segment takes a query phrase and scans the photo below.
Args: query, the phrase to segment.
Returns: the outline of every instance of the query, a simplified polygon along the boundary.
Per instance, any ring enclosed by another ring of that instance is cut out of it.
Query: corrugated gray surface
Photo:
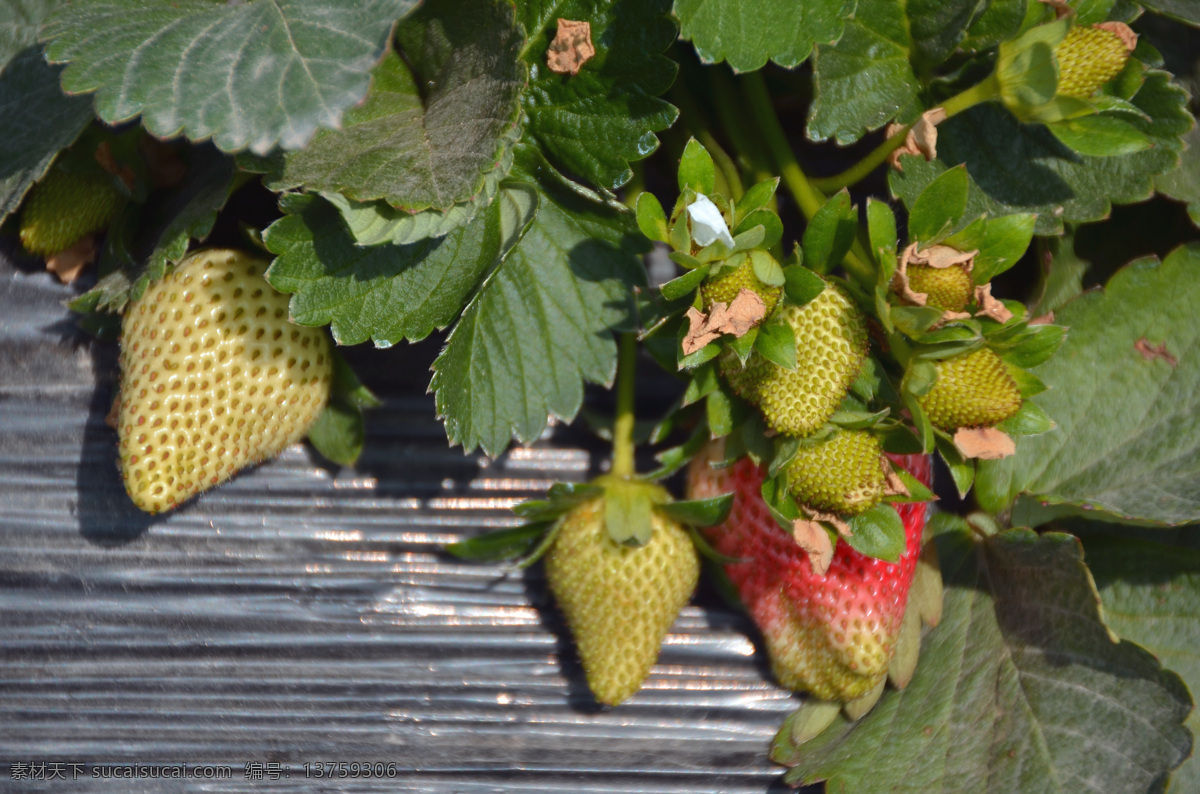
[[[567,432],[492,462],[448,448],[425,387],[431,347],[359,352],[357,363],[387,403],[369,416],[369,444],[357,470],[327,470],[302,446],[163,518],[147,519],[126,501],[115,471],[115,434],[104,425],[115,376],[115,349],[78,335],[61,301],[73,293],[45,274],[0,262],[0,791],[313,790],[615,792],[762,792],[775,787],[778,771],[765,758],[768,739],[796,701],[770,683],[743,618],[709,602],[684,610],[645,689],[617,710],[599,711],[593,705],[558,615],[547,606],[540,568],[506,577],[499,567],[453,561],[438,552],[442,544],[514,522],[506,508],[559,479],[584,480],[600,463]],[[49,782],[11,780],[12,766],[35,762],[224,764],[233,767],[229,780],[198,782],[72,780]],[[301,765],[331,762],[394,762],[395,778],[318,780]],[[287,764],[291,776],[275,781],[245,779],[246,763]]]

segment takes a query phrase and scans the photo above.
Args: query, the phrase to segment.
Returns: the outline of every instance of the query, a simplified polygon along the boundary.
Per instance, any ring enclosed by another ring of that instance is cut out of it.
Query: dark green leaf
[[[1141,259],[1118,272],[1103,291],[1087,292],[1057,312],[1058,320],[1071,329],[1060,352],[1034,371],[1050,387],[1034,399],[1058,425],[1053,431],[1018,440],[1016,455],[1003,460],[981,462],[976,493],[984,508],[998,513],[1019,494],[1028,494],[1038,502],[1103,512],[1122,520],[1177,524],[1200,519],[1200,359],[1200,321],[1194,307],[1200,299],[1200,245],[1177,249],[1163,263]]]
[[[925,186],[951,166],[965,163],[972,179],[965,217],[994,216],[1023,212],[1038,213],[1037,234],[1058,234],[1064,221],[1077,222],[1100,219],[1108,214],[1111,204],[1139,201],[1150,196],[1154,177],[1176,168],[1182,144],[1180,138],[1193,124],[1186,110],[1187,95],[1164,73],[1151,71],[1132,102],[1151,118],[1131,122],[1154,142],[1153,149],[1123,156],[1099,158],[1080,155],[1064,147],[1043,125],[1021,124],[995,102],[977,106],[939,125],[938,159],[927,163],[920,157],[902,156],[903,172],[893,171],[889,177],[893,191],[910,206]]]
[[[877,129],[895,118],[906,123],[915,119],[924,109],[919,96],[922,86],[914,73],[909,60],[911,41],[903,4],[888,0],[859,0],[855,17],[847,23],[844,35],[835,45],[818,47],[814,62],[814,97],[807,128],[808,137],[818,142],[833,138],[842,145],[855,142],[867,131]]]
[[[1102,599],[1106,624],[1123,638],[1141,645],[1155,655],[1164,665],[1180,675],[1195,695],[1200,689],[1200,615],[1194,607],[1200,602],[1200,549],[1088,533],[1083,540],[1086,559]],[[1200,757],[1194,756],[1171,775],[1170,791],[1179,794],[1200,790]],[[1200,711],[1194,710],[1186,723],[1194,737],[1200,736]],[[1184,530],[1193,540],[1200,536],[1195,528]]]
[[[185,257],[191,239],[204,240],[210,233],[218,213],[236,184],[232,160],[210,145],[200,145],[187,150],[188,167],[182,182],[169,190],[153,194],[145,206],[138,208],[131,205],[129,236],[118,243],[117,234],[111,233],[100,263],[102,276],[91,292],[83,298],[94,300],[93,307],[104,311],[121,312],[128,301],[137,300],[149,285],[164,276],[169,266]]]
[[[708,63],[727,61],[736,72],[758,71],[769,60],[787,68],[796,67],[808,57],[814,45],[835,42],[842,35],[844,20],[854,9],[854,0],[764,0],[748,3],[737,0],[676,0],[675,9],[682,24],[681,36],[692,41],[702,60]]]
[[[961,518],[938,516],[933,526],[951,527],[936,539],[946,591],[941,622],[923,641],[920,662],[906,690],[888,691],[869,714],[855,724],[840,716],[826,731],[806,744],[799,763],[786,777],[793,785],[827,779],[829,791],[948,792],[1149,791],[1188,756],[1192,740],[1182,725],[1192,705],[1185,686],[1144,650],[1128,642],[1115,643],[1104,625],[1097,596],[1076,539],[1066,535],[1008,531],[978,542]]]
[[[980,52],[991,49],[1001,42],[1015,37],[1024,22],[1030,5],[1029,0],[991,0],[981,15],[977,17],[968,30],[966,38],[960,43],[960,47],[967,51]]]
[[[729,493],[723,495],[706,499],[667,502],[658,506],[657,510],[677,522],[698,527],[707,527],[722,523],[728,516],[729,512],[732,507],[734,495]]]
[[[1140,4],[1155,11],[1192,25],[1200,28],[1200,8],[1191,0],[1139,0]]]
[[[1194,224],[1200,227],[1200,126],[1196,126],[1184,136],[1186,147],[1182,153],[1179,167],[1156,177],[1155,187],[1158,192],[1187,203],[1189,214]]]
[[[960,167],[947,170],[930,183],[913,202],[908,223],[909,242],[919,242],[923,245],[939,241],[956,225],[966,209],[969,179],[966,169]]]
[[[656,97],[671,86],[677,67],[661,54],[676,38],[676,26],[669,18],[671,0],[526,0],[517,9],[528,39],[521,56],[530,68],[530,82],[521,98],[527,118],[527,135],[538,143],[556,162],[600,187],[612,190],[626,183],[632,175],[628,163],[649,156],[659,145],[655,133],[672,125],[678,113],[674,107]],[[558,18],[589,22],[596,53],[575,76],[556,74],[546,67],[546,51],[555,33]]]
[[[311,191],[339,192],[356,201],[383,200],[408,213],[432,209],[444,212],[473,199],[483,191],[486,175],[499,168],[502,175],[511,165],[512,133],[519,117],[519,93],[524,86],[527,68],[518,58],[523,41],[515,22],[513,6],[488,0],[430,0],[398,26],[396,37],[399,54],[391,53],[373,70],[371,87],[363,103],[347,111],[340,129],[320,132],[306,148],[287,155],[282,175],[269,184],[275,190],[302,186]]]
[[[965,36],[968,28],[987,4],[989,0],[907,0],[904,6],[908,20],[908,25],[913,44],[912,60],[922,69],[926,70],[941,63],[953,53],[959,43]]]
[[[63,88],[72,93],[96,92],[95,105],[100,118],[114,124],[141,115],[146,129],[164,139],[181,133],[194,140],[210,139],[225,152],[248,148],[262,155],[278,144],[288,150],[302,147],[319,127],[336,127],[344,113],[367,93],[372,68],[382,55],[393,23],[416,5],[416,0],[369,0],[331,5],[323,0],[253,0],[235,5],[207,0],[178,0],[169,4],[130,0],[64,0],[43,30],[49,60],[69,64],[62,78]]]
[[[857,212],[846,189],[833,196],[816,212],[805,230],[802,244],[805,260],[805,266],[819,274],[827,273],[839,264],[852,245],[857,229]]]
[[[583,380],[610,384],[616,369],[616,346],[609,329],[627,326],[631,318],[631,289],[644,284],[645,274],[639,255],[646,247],[628,212],[551,181],[548,174],[538,185],[540,204],[536,216],[517,245],[477,291],[434,364],[433,391],[450,440],[469,450],[481,445],[488,454],[499,454],[512,435],[530,442],[542,432],[549,414],[569,420],[577,413],[583,397]]]
[[[64,96],[59,87],[60,68],[47,65],[38,45],[27,48],[0,67],[0,166],[0,222],[18,208],[27,191],[49,168],[57,154],[71,143],[94,116],[89,98]]]
[[[894,507],[888,504],[878,504],[866,512],[849,518],[851,534],[845,541],[853,548],[861,554],[891,562],[897,562],[906,549],[906,541],[903,523]]]
[[[479,281],[504,254],[503,202],[497,201],[468,225],[438,239],[427,239],[408,245],[359,246],[345,228],[337,209],[316,196],[285,195],[282,205],[287,215],[267,229],[263,240],[278,257],[268,271],[268,280],[280,291],[294,293],[290,309],[294,321],[306,325],[330,325],[338,344],[358,344],[371,338],[378,346],[389,346],[403,340],[418,340],[454,321]],[[526,214],[517,223],[525,223],[534,211],[536,198],[529,191],[521,194]]]
[[[528,553],[539,539],[546,534],[548,527],[545,523],[534,523],[492,532],[445,546],[445,551],[460,558],[484,561],[494,561],[512,559]]]

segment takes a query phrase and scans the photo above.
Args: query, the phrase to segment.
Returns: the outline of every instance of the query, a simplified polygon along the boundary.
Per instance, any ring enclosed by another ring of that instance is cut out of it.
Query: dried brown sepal
[[[104,424],[114,430],[119,430],[119,422],[121,399],[120,391],[118,391],[109,410],[104,419]]]
[[[682,342],[682,348],[685,355],[689,355],[703,348],[723,334],[729,334],[740,339],[766,316],[766,306],[762,298],[750,289],[742,289],[730,304],[722,302],[714,303],[707,314],[691,307],[686,314],[689,324],[689,328]]]
[[[1028,320],[1027,325],[1033,326],[1036,325],[1053,324],[1055,320],[1055,316],[1053,311],[1052,311]]]
[[[1138,339],[1134,345],[1135,350],[1144,360],[1151,361],[1160,359],[1166,362],[1169,366],[1174,367],[1178,364],[1177,358],[1168,351],[1165,341],[1155,346],[1143,337]]]
[[[595,55],[596,51],[591,39],[589,22],[568,20],[559,18],[557,22],[557,32],[547,51],[547,64],[549,69],[555,73],[574,75],[578,74],[584,64]]]
[[[940,269],[958,265],[964,265],[967,273],[971,272],[978,250],[963,252],[948,246],[937,244],[931,246],[923,251],[919,249],[919,242],[912,242],[902,251],[892,283],[892,290],[907,302],[919,306],[927,306],[928,296],[924,293],[914,292],[911,288],[907,273],[908,264],[918,264]],[[961,319],[970,315],[959,316],[959,312],[946,312],[943,319]]]
[[[105,141],[99,144],[94,155],[96,162],[107,172],[121,179],[127,188],[132,190],[135,179],[135,173],[129,166],[118,163],[112,152],[109,142]]]
[[[955,446],[963,457],[986,460],[995,460],[1010,456],[1015,453],[1015,442],[1009,435],[994,427],[982,427],[980,428],[961,428],[957,430],[953,438]]]
[[[83,272],[89,266],[96,261],[98,251],[95,235],[89,234],[81,238],[69,247],[50,256],[46,260],[46,269],[57,276],[60,282],[66,284],[74,282]]]
[[[1055,11],[1057,20],[1074,13],[1074,11],[1065,0],[1038,0],[1041,2],[1052,7]]]
[[[1132,53],[1136,48],[1138,36],[1127,24],[1117,21],[1095,23],[1094,28],[1107,31],[1117,36],[1125,46],[1128,52]]]
[[[991,295],[991,283],[975,287],[975,302],[979,308],[976,312],[976,316],[985,316],[1003,324],[1013,317],[1013,313],[999,300]]]
[[[799,519],[794,521],[792,535],[797,545],[807,553],[814,575],[823,576],[827,573],[833,557],[833,546],[828,533],[818,521]]]
[[[829,513],[808,509],[809,519],[812,521],[822,522],[833,526],[840,536],[847,538],[851,537],[853,533],[848,523],[840,516],[833,513]]]
[[[884,459],[882,463],[886,479],[884,493],[885,496],[911,496],[911,492],[889,463]]]
[[[941,107],[936,107],[925,112],[908,130],[904,143],[888,155],[889,165],[898,171],[903,170],[900,160],[901,154],[922,155],[926,161],[931,161],[937,157],[937,125],[946,119],[946,111]],[[894,123],[887,126],[886,134],[889,138],[904,129],[904,125]]]

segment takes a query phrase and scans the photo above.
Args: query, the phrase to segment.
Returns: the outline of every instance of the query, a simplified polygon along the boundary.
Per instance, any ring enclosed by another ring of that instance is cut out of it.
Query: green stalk
[[[692,131],[696,138],[708,151],[717,169],[717,178],[724,181],[724,192],[736,202],[744,194],[744,186],[739,170],[734,161],[713,135],[708,126],[703,120],[704,115],[691,93],[678,81],[671,91],[670,99],[680,110],[680,116],[687,128]],[[717,189],[721,190],[722,186],[718,184]]]
[[[812,179],[811,183],[817,190],[828,193],[856,184],[867,176],[883,163],[893,151],[903,145],[914,125],[910,124],[898,131],[883,142],[860,161],[850,168],[834,176]],[[941,106],[946,112],[946,118],[952,117],[980,103],[992,100],[999,96],[999,85],[994,75],[943,102]]]
[[[634,458],[635,446],[633,438],[635,419],[634,411],[637,344],[637,334],[632,332],[621,332],[619,336],[618,366],[616,380],[616,411],[613,430],[611,473],[615,476],[628,479],[635,474],[635,462]]]

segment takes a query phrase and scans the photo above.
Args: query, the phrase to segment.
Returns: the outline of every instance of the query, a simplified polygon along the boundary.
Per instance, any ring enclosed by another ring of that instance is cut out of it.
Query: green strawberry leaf
[[[733,494],[730,493],[711,498],[669,502],[657,506],[656,509],[677,522],[696,527],[709,527],[723,522],[728,516],[733,504]]]
[[[815,44],[835,43],[842,35],[845,21],[854,11],[855,0],[763,0],[749,3],[738,0],[675,0],[675,11],[681,22],[681,36],[692,41],[702,60],[707,63],[727,61],[735,72],[748,72],[760,69],[770,60],[786,68],[795,67],[808,58]]]
[[[1139,4],[1156,12],[1168,16],[1196,27],[1200,27],[1200,9],[1193,0],[1138,0]]]
[[[430,209],[445,211],[474,198],[483,190],[487,174],[511,164],[512,135],[520,115],[519,95],[525,84],[526,67],[518,58],[523,41],[511,5],[488,0],[430,0],[399,24],[395,37],[399,54],[389,53],[373,71],[371,87],[363,103],[346,111],[340,129],[320,132],[304,149],[287,154],[282,174],[268,185],[276,191],[301,186],[311,191],[339,192],[356,201],[383,199],[393,207],[410,213]]]
[[[1194,693],[1200,690],[1200,613],[1195,609],[1200,600],[1200,532],[1193,527],[1182,531],[1192,543],[1191,548],[1101,534],[1084,534],[1083,540],[1086,559],[1101,597],[1107,625],[1123,638],[1142,645],[1173,671],[1179,674]],[[1193,754],[1192,758],[1172,774],[1168,791],[1181,793],[1200,790],[1200,758]],[[1194,710],[1186,723],[1194,737],[1200,736],[1200,711]]]
[[[218,213],[238,183],[232,160],[210,145],[189,147],[185,153],[187,168],[183,181],[169,190],[153,194],[148,202],[140,208],[131,207],[125,232],[111,231],[99,264],[100,279],[94,288],[72,302],[71,307],[76,312],[121,312],[129,301],[137,300],[149,285],[165,276],[169,266],[184,258],[191,240],[204,240],[211,231]]]
[[[981,14],[971,23],[966,36],[960,43],[960,48],[969,52],[980,52],[991,49],[1003,41],[1016,37],[1026,19],[1030,4],[1028,0],[990,0]]]
[[[495,531],[444,546],[445,551],[459,558],[478,561],[499,561],[512,559],[526,555],[545,534],[550,525],[543,521]]]
[[[114,124],[142,115],[146,129],[164,139],[182,133],[194,141],[209,138],[225,152],[246,149],[262,155],[278,145],[288,150],[303,147],[319,127],[337,127],[344,111],[361,100],[367,92],[371,71],[383,53],[392,24],[416,5],[416,0],[379,0],[331,5],[323,0],[255,0],[237,4],[215,3],[210,0],[181,0],[168,4],[138,0],[66,0],[43,28],[49,61],[69,64],[62,77],[63,88],[72,93],[96,93],[95,106],[100,119]]]
[[[889,690],[870,713],[854,724],[842,716],[799,751],[783,745],[775,757],[796,764],[785,779],[793,785],[827,779],[828,791],[961,792],[1147,791],[1189,755],[1192,739],[1182,724],[1192,707],[1184,684],[1136,644],[1115,642],[1106,629],[1078,541],[1069,535],[1014,530],[978,541],[962,519],[942,514],[930,524],[943,529],[936,541],[946,591],[940,624],[925,637],[914,676],[904,691]]]
[[[958,45],[966,36],[969,27],[978,17],[989,0],[907,0],[904,7],[912,40],[912,60],[920,74],[940,64],[954,53]]]
[[[671,0],[525,0],[517,10],[528,39],[521,56],[530,68],[529,86],[522,96],[528,140],[535,141],[553,161],[601,188],[614,189],[626,183],[633,175],[628,163],[648,157],[659,146],[655,133],[669,127],[679,114],[674,107],[657,97],[673,83],[676,66],[662,54],[675,38],[675,23],[668,18]],[[560,19],[589,22],[596,53],[576,75],[557,74],[547,67],[546,53]]]
[[[867,511],[848,520],[851,531],[850,537],[844,539],[852,548],[864,555],[895,563],[904,552],[906,544],[905,533],[903,523],[894,507],[889,504],[877,504]]]
[[[0,149],[0,222],[16,210],[33,184],[45,174],[60,151],[70,145],[93,117],[91,102],[86,98],[65,96],[59,87],[60,67],[49,66],[42,56],[41,48],[34,44],[5,60],[0,69],[0,141],[4,142]],[[11,34],[15,39],[20,32]]]
[[[1176,169],[1182,144],[1180,136],[1190,130],[1193,122],[1186,108],[1187,96],[1164,72],[1151,71],[1132,101],[1150,118],[1131,118],[1129,122],[1153,141],[1154,149],[1113,157],[1091,157],[1074,153],[1058,141],[1043,125],[1020,123],[997,103],[981,104],[939,125],[938,158],[928,163],[920,156],[902,156],[903,171],[893,171],[889,176],[892,191],[911,207],[923,189],[950,167],[964,163],[972,178],[965,217],[1010,215],[1023,212],[1038,213],[1037,234],[1060,234],[1064,222],[1084,222],[1106,217],[1113,203],[1124,204],[1148,198],[1156,176]]]
[[[1183,137],[1186,147],[1182,153],[1179,167],[1157,177],[1154,184],[1157,192],[1188,204],[1188,212],[1194,224],[1200,227],[1200,126],[1196,126]]]
[[[40,27],[57,5],[56,0],[0,0],[0,71],[29,47],[38,43]]]
[[[1085,293],[1059,310],[1056,319],[1070,329],[1060,352],[1033,371],[1050,388],[1032,399],[1058,424],[1054,431],[1018,440],[1016,455],[999,461],[981,461],[976,493],[983,508],[996,513],[1021,494],[1027,506],[1047,505],[1101,512],[1119,520],[1174,525],[1200,519],[1200,347],[1200,320],[1193,308],[1200,299],[1200,244],[1175,250],[1165,261],[1139,260],[1118,271],[1103,290]]]
[[[383,348],[404,340],[421,340],[436,328],[444,328],[456,319],[481,278],[494,267],[536,211],[536,196],[527,191],[514,191],[494,203],[473,221],[443,237],[405,245],[359,246],[346,230],[336,209],[315,195],[285,195],[280,204],[287,214],[264,232],[264,243],[278,256],[266,276],[279,291],[293,293],[290,309],[293,320],[304,325],[329,325],[338,344],[357,344],[370,339]]]
[[[807,136],[814,141],[833,139],[843,145],[855,142],[867,131],[874,130],[895,119],[907,123],[917,118],[924,109],[919,96],[922,87],[909,60],[912,43],[903,4],[888,0],[859,0],[855,17],[846,23],[844,35],[836,44],[818,47],[814,59],[814,95],[807,126]]]
[[[489,454],[498,454],[513,436],[530,442],[541,433],[550,415],[570,420],[581,407],[584,380],[610,384],[616,372],[616,345],[608,330],[626,325],[631,315],[631,289],[644,284],[645,275],[639,256],[648,245],[625,210],[602,202],[599,198],[554,180],[544,167],[524,190],[536,188],[541,207],[521,239],[475,293],[434,365],[432,385],[439,414],[444,416],[448,438],[469,451],[480,446]]]

